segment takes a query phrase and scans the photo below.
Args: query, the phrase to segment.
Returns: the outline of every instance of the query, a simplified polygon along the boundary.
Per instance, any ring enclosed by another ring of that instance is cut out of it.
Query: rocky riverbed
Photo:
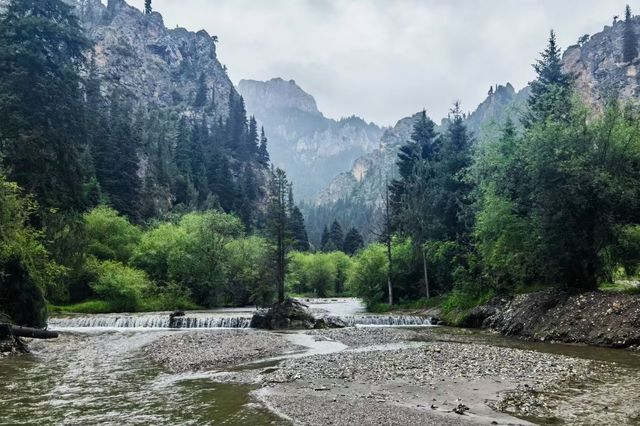
[[[160,339],[145,349],[152,357],[174,371],[223,369],[215,378],[222,382],[251,383],[258,388],[253,394],[262,403],[283,418],[300,425],[352,424],[356,425],[375,424],[395,425],[418,424],[521,424],[557,422],[575,424],[621,424],[634,424],[639,418],[635,405],[628,402],[639,398],[637,369],[606,362],[473,342],[448,341],[441,331],[382,328],[349,328],[336,330],[320,330],[283,334],[249,331],[232,332],[220,331],[187,333]],[[337,351],[306,356],[292,343],[306,340],[319,345],[334,342]],[[284,354],[284,360],[246,366],[247,362]],[[246,364],[242,369],[232,368],[240,364]],[[625,391],[616,393],[616,385]]]
[[[279,369],[263,375],[263,388],[256,394],[271,408],[298,423],[311,425],[342,424],[346,418],[352,424],[460,424],[527,424],[527,422],[495,410],[515,390],[519,399],[511,398],[512,404],[519,406],[510,413],[519,414],[517,408],[535,404],[535,394],[569,380],[581,381],[590,379],[594,369],[591,361],[514,349],[472,344],[437,342],[428,342],[418,347],[391,349],[345,351],[334,354],[284,361]]]
[[[145,347],[145,352],[154,360],[173,372],[208,370],[230,367],[257,360],[268,358],[301,349],[288,341],[283,335],[255,330],[211,330],[207,331],[187,332],[167,336],[157,340]]]

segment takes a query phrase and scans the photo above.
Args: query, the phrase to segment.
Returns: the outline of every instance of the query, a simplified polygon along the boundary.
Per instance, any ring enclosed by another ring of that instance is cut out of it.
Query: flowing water
[[[161,425],[252,424],[261,425],[282,424],[281,420],[249,399],[250,387],[215,383],[205,374],[168,374],[143,356],[141,348],[153,340],[170,332],[164,331],[105,331],[74,333],[65,333],[56,341],[36,342],[32,345],[33,354],[0,361],[0,424],[13,425],[26,424],[111,425],[148,424]]]
[[[0,360],[0,425],[34,424],[101,425],[145,424],[166,425],[250,424],[255,425],[287,424],[250,398],[251,387],[216,383],[210,373],[176,374],[166,372],[143,354],[142,348],[154,340],[172,333],[189,332],[188,328],[244,328],[248,327],[252,309],[188,312],[175,326],[182,330],[169,329],[169,313],[121,315],[68,316],[51,319],[51,328],[64,330],[60,338],[50,341],[34,341],[31,345],[33,354]],[[417,328],[424,331],[426,338],[433,340],[431,332],[442,333],[442,339],[521,348],[616,363],[626,366],[633,372],[640,372],[640,356],[626,351],[567,345],[532,343],[464,330],[440,328]],[[308,300],[309,307],[317,314],[338,316],[348,323],[364,326],[422,326],[431,324],[426,318],[410,316],[367,315],[361,302],[355,299]],[[317,342],[308,335],[291,334],[292,343],[310,347],[306,353],[293,355],[300,356],[333,352],[345,349],[345,345],[335,342]],[[575,396],[567,396],[567,403],[574,401]]]
[[[0,360],[0,425],[26,424],[109,425],[135,424],[174,425],[238,424],[267,425],[287,423],[250,399],[251,387],[216,383],[209,374],[170,374],[143,355],[142,348],[154,340],[172,333],[185,332],[189,329],[248,328],[254,309],[219,309],[210,311],[194,311],[170,321],[169,312],[141,314],[67,315],[50,318],[50,329],[62,330],[61,337],[50,341],[34,341],[31,345],[32,353],[25,356]],[[331,300],[306,300],[315,314],[338,316],[350,324],[373,325],[424,325],[429,321],[418,317],[364,315],[364,306],[358,299],[335,299]],[[342,350],[345,346],[336,342],[317,342],[309,336],[297,334],[290,337],[293,343],[309,347],[307,352],[293,356],[327,353]]]

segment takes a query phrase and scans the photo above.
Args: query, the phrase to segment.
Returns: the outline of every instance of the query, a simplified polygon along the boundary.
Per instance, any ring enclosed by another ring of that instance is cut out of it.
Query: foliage
[[[100,206],[84,214],[84,227],[88,242],[87,250],[87,254],[95,257],[100,260],[115,260],[125,263],[129,261],[140,239],[142,233],[140,229],[128,221],[126,217],[120,216],[114,209],[104,206]]]
[[[291,254],[287,276],[287,285],[292,292],[299,294],[313,294],[318,297],[324,297],[344,294],[348,272],[351,266],[352,262],[350,257],[344,253],[340,252],[322,253],[307,253],[295,252]]]
[[[42,243],[42,233],[32,228],[29,223],[38,206],[31,197],[25,197],[16,183],[8,182],[0,168],[0,311],[12,318],[17,324],[31,326],[44,326],[47,314],[44,295],[52,283],[57,283],[66,271],[61,267],[50,260],[48,252]]]
[[[638,40],[637,35],[635,31],[632,12],[630,6],[626,4],[625,12],[625,16],[623,38],[623,62],[631,62],[635,60],[638,55]]]
[[[84,50],[90,46],[83,35],[78,20],[71,7],[61,0],[11,0],[0,17],[0,125],[0,148],[4,156],[5,164],[9,165],[9,178],[34,196],[42,208],[54,208],[64,211],[83,209],[86,204],[84,184],[88,182],[87,165],[83,161],[86,137],[83,126],[83,106],[79,72],[84,59]]]
[[[351,256],[356,254],[360,250],[364,247],[364,241],[362,236],[359,231],[355,228],[350,228],[345,237],[344,248],[343,246],[344,252]]]
[[[348,273],[347,286],[352,292],[363,299],[365,303],[369,306],[385,300],[387,292],[387,281],[388,263],[385,245],[378,243],[374,243],[369,245],[365,248],[354,258],[354,262]]]
[[[227,265],[226,270],[226,284],[232,305],[243,306],[251,302],[258,306],[269,306],[273,301],[276,289],[273,285],[273,272],[270,267],[269,244],[265,239],[256,236],[230,241],[225,248]]]
[[[141,307],[143,295],[150,290],[152,284],[145,272],[129,267],[117,261],[100,261],[93,259],[88,262],[88,269],[95,275],[95,279],[90,284],[92,288],[98,296],[106,300],[112,304],[113,308],[119,311],[136,311]]]

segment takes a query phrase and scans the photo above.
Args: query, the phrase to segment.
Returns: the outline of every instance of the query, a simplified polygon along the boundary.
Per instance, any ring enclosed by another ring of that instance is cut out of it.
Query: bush
[[[249,237],[231,241],[225,246],[226,258],[226,266],[225,270],[227,299],[232,305],[243,306],[251,302],[258,306],[266,306],[272,304],[275,294],[273,273],[270,267],[269,244],[265,239],[258,237]]]
[[[148,278],[147,274],[143,271],[128,267],[117,261],[99,261],[95,259],[91,259],[88,264],[88,268],[95,274],[95,279],[90,285],[96,294],[103,299],[111,304],[115,311],[136,311],[140,309],[142,304],[143,295],[152,289],[152,285]]]
[[[355,294],[363,299],[367,306],[372,306],[376,303],[383,301],[387,296],[387,278],[388,264],[386,251],[386,247],[381,244],[375,243],[368,246],[360,252],[354,259],[353,265],[348,272],[347,282],[347,286]]]
[[[342,252],[320,253],[309,253],[295,252],[291,254],[287,276],[287,285],[292,292],[299,294],[313,293],[316,297],[326,297],[330,295],[344,294],[347,275],[352,263],[348,255]]]
[[[28,224],[37,207],[36,203],[29,197],[22,196],[20,188],[15,183],[7,182],[0,169],[0,311],[9,316],[15,322],[20,325],[40,327],[46,325],[47,313],[45,298],[45,292],[49,283],[57,283],[67,270],[49,260],[49,254],[42,243],[42,233],[35,230]]]
[[[125,263],[129,261],[138,242],[142,233],[140,229],[129,222],[125,217],[121,216],[114,210],[105,206],[100,206],[83,215],[84,227],[88,241],[87,254],[95,257],[100,260],[115,260]]]

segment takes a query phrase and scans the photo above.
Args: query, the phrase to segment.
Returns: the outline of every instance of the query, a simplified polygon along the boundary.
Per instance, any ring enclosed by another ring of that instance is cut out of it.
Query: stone
[[[316,320],[309,310],[307,305],[292,299],[288,299],[274,304],[270,309],[257,312],[251,319],[250,327],[255,328],[276,330],[281,329],[313,329],[316,323]]]

